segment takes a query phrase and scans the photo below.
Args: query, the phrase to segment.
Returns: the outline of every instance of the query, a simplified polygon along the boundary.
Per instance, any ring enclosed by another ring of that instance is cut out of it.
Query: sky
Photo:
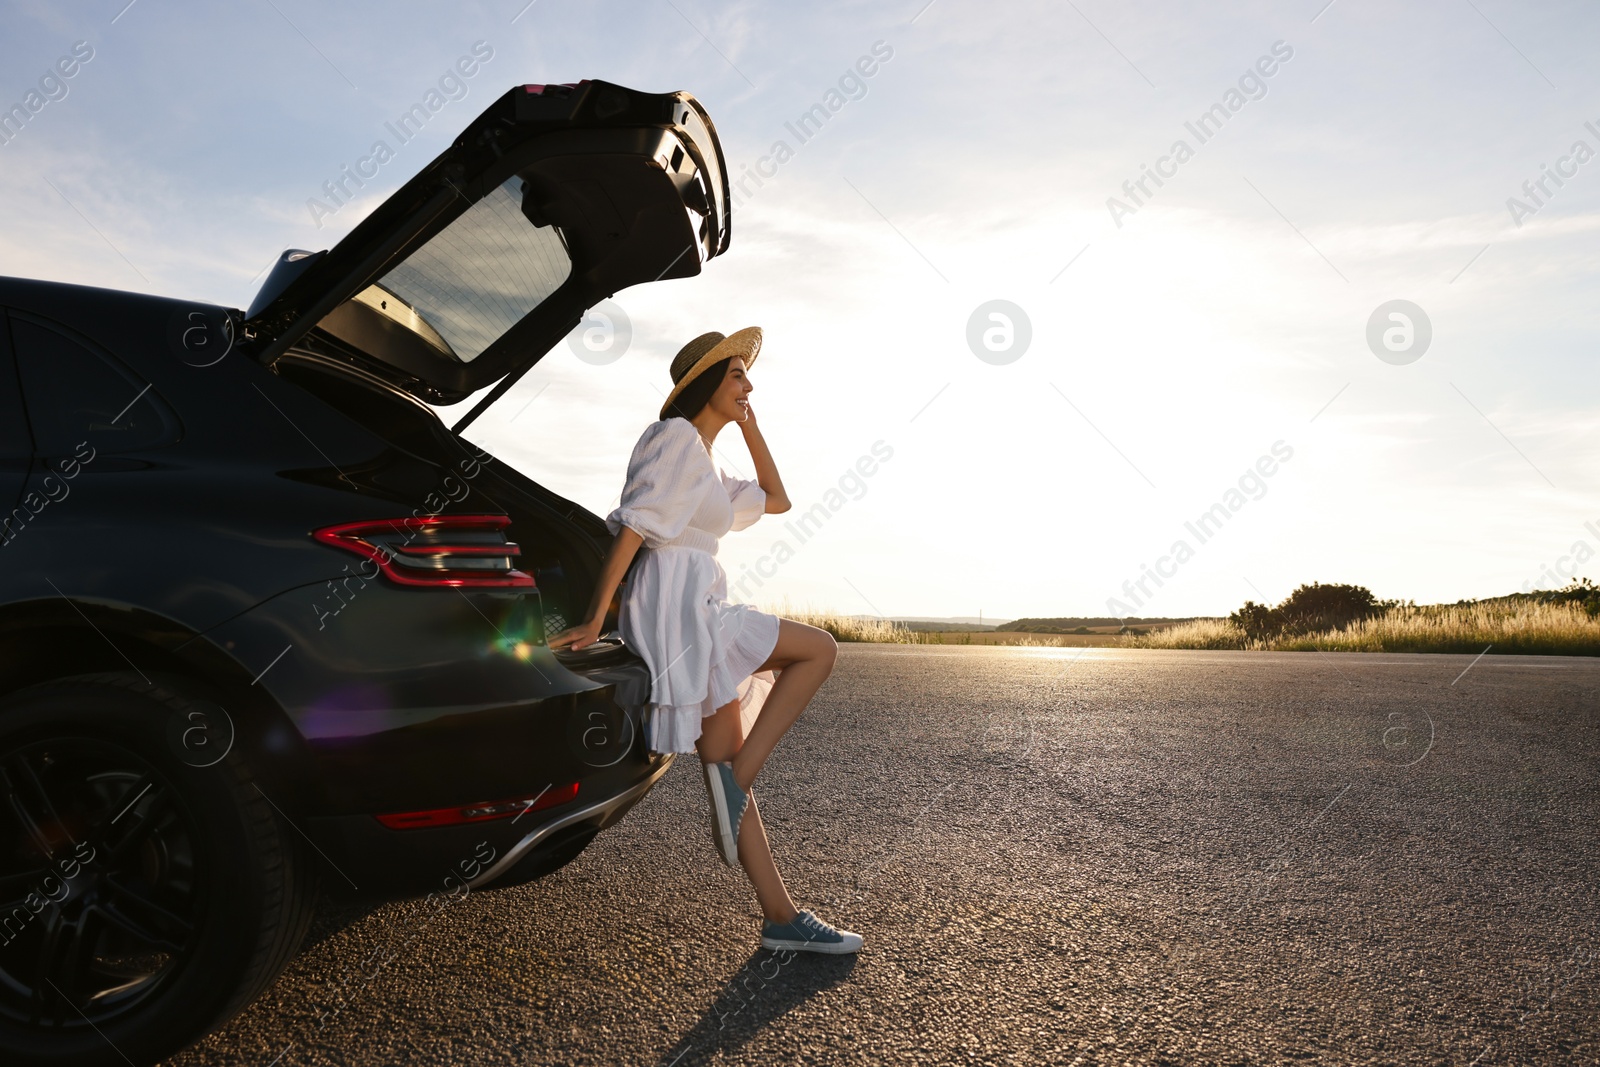
[[[1381,597],[1441,603],[1600,577],[1600,388],[1593,366],[1600,201],[1600,72],[1587,52],[1600,27],[1593,5],[1485,0],[1198,3],[716,3],[709,0],[324,5],[301,0],[95,2],[0,5],[0,106],[43,86],[51,98],[0,151],[0,271],[247,307],[267,267],[285,248],[328,248],[511,85],[601,78],[650,92],[689,90],[710,110],[734,178],[760,171],[737,198],[731,248],[697,276],[623,290],[601,311],[629,322],[602,355],[560,344],[466,433],[475,443],[602,516],[617,504],[631,447],[661,405],[673,352],[703,331],[763,327],[751,401],[795,508],[725,538],[719,551],[735,600],[891,616],[1225,615],[1247,599],[1275,602],[1306,581],[1361,583]],[[329,211],[322,189],[473,49],[489,56],[354,200]],[[755,476],[737,427],[715,442],[728,474]],[[813,105],[833,106],[822,129],[803,141],[789,127]]]

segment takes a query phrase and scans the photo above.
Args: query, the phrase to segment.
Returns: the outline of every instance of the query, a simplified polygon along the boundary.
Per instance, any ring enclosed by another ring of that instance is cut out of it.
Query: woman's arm
[[[553,649],[570,645],[574,651],[597,641],[610,602],[628,567],[643,542],[643,537],[638,533],[624,524],[614,538],[602,566],[585,621],[549,637],[546,644]]]
[[[753,407],[747,407],[746,418],[738,423],[757,471],[757,481],[766,496],[765,513],[781,513],[790,510],[792,505],[785,491],[774,461],[757,425]]]

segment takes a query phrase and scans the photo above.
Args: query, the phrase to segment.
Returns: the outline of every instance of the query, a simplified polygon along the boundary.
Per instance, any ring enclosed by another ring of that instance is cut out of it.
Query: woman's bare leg
[[[836,640],[824,630],[783,618],[773,654],[757,670],[777,670],[777,678],[760,711],[748,737],[743,736],[740,700],[730,701],[704,720],[696,747],[703,762],[732,762],[736,782],[747,792],[776,745],[830,674],[837,656]],[[755,891],[765,918],[778,924],[792,921],[798,912],[777,869],[753,794],[740,823],[737,855]]]
[[[791,922],[798,912],[776,867],[755,799],[752,795],[740,823],[738,842],[738,857],[755,891],[765,918],[776,923]],[[696,745],[703,762],[722,762],[735,758],[742,745],[740,703],[735,699],[717,710],[715,714],[703,720],[702,734]]]
[[[776,866],[754,796],[750,796],[747,809],[740,823],[738,855],[758,898],[764,917],[777,924],[786,924],[795,918],[798,911]]]
[[[756,671],[778,669],[777,678],[746,738],[732,759],[735,779],[742,789],[748,790],[777,744],[831,673],[837,654],[837,642],[827,631],[788,619],[780,619],[780,631],[773,653]]]

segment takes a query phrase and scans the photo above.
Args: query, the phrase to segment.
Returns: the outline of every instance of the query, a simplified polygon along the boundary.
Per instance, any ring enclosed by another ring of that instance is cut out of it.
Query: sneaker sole
[[[728,799],[723,784],[721,774],[710,764],[703,764],[712,798],[714,839],[719,847],[719,853],[725,864],[738,867],[737,841],[733,833],[729,816]]]
[[[847,941],[836,943],[802,940],[785,940],[763,937],[761,943],[763,948],[776,951],[806,951],[825,954],[849,954],[859,951],[861,944]]]

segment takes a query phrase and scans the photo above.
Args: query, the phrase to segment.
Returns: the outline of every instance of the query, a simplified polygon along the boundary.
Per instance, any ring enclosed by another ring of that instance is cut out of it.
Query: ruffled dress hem
[[[709,692],[701,703],[676,705],[651,703],[646,705],[646,738],[649,749],[656,753],[692,753],[703,728],[703,719],[733,699],[739,699],[741,707],[742,733],[747,734],[775,680],[776,671],[756,671],[771,655],[776,646],[779,627],[778,617],[744,605],[738,605],[744,618],[739,631],[725,647],[725,656],[710,663]]]

